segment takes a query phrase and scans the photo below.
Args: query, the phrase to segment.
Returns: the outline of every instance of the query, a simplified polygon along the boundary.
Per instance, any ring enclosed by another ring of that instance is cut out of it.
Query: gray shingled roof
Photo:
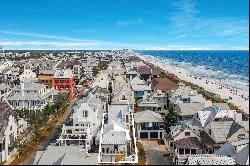
[[[20,93],[16,93],[18,94],[15,94],[11,96],[8,97],[7,100],[44,100],[45,97],[41,95],[33,93],[27,94],[26,93],[23,97]]]
[[[249,165],[249,145],[248,145],[240,151],[237,155],[233,157],[238,165]]]
[[[179,106],[181,110],[180,115],[183,116],[187,116],[191,115],[190,116],[194,115],[199,111],[200,111],[205,107],[204,103],[179,103]]]
[[[227,143],[223,145],[213,154],[219,154],[231,157],[235,156],[237,154],[235,150],[235,148],[231,143]]]
[[[155,112],[146,110],[147,111],[138,112],[134,114],[134,117],[135,123],[153,122],[163,122],[163,119],[160,114],[156,113]]]
[[[212,137],[215,141],[217,143],[222,143],[224,142],[231,136],[241,128],[243,127],[241,126],[232,120],[230,121],[226,121],[212,122],[209,124],[211,128],[212,133]]]
[[[8,103],[1,101],[0,102],[0,141],[3,138],[4,132],[8,124],[9,116],[14,114],[14,112],[12,108],[10,107]]]
[[[45,85],[33,82],[25,82],[24,85],[24,89],[27,91],[40,90],[46,88],[46,86]],[[14,87],[11,89],[16,91],[17,90],[21,90],[21,85],[19,85]]]
[[[37,151],[36,155],[34,159],[33,165],[79,165],[98,165],[98,159],[97,161],[98,155],[98,153],[89,153],[89,157],[84,157],[86,156],[86,152],[84,151],[80,151],[82,148],[82,146],[51,146],[51,145],[47,147],[45,151]]]

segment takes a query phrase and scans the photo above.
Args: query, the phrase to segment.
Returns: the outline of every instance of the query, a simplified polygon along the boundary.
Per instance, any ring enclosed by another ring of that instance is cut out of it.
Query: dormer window
[[[185,132],[185,136],[190,136],[190,132]]]
[[[122,95],[121,100],[127,100],[125,95]]]

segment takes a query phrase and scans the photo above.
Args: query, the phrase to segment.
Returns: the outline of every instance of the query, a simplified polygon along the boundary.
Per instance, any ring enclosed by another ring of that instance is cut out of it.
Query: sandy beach
[[[138,56],[146,62],[149,62],[157,66],[158,66],[167,72],[175,75],[180,79],[190,82],[204,88],[206,90],[213,93],[217,94],[220,98],[225,99],[239,107],[241,109],[248,114],[249,114],[249,91],[245,91],[238,89],[233,88],[225,85],[221,81],[198,77],[194,75],[193,75],[184,69],[180,67],[173,66],[169,64],[165,61],[163,61],[152,56]]]

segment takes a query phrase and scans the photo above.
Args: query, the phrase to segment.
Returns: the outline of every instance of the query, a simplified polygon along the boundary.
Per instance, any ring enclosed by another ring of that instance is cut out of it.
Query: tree
[[[53,106],[55,110],[59,110],[68,104],[68,93],[60,93],[56,96],[55,97],[54,102],[54,106]]]
[[[167,115],[165,117],[164,121],[165,125],[165,129],[167,133],[170,133],[170,128],[171,126],[175,126],[177,124],[179,116],[180,115],[176,112],[175,107],[173,104],[170,104],[169,111]]]
[[[18,151],[17,149],[18,153],[18,158],[23,157],[25,157],[27,153],[27,151],[29,147],[29,145],[25,142],[23,143],[18,143],[17,146]]]

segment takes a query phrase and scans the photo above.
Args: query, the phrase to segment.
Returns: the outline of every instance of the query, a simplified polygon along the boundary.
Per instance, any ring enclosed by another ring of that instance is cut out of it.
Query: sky
[[[119,49],[126,48],[131,49],[176,50],[191,49],[206,50],[210,49],[223,50],[231,49],[235,50],[240,49],[245,49],[249,50],[249,0],[1,0],[0,17],[0,45],[4,45],[4,49]]]

